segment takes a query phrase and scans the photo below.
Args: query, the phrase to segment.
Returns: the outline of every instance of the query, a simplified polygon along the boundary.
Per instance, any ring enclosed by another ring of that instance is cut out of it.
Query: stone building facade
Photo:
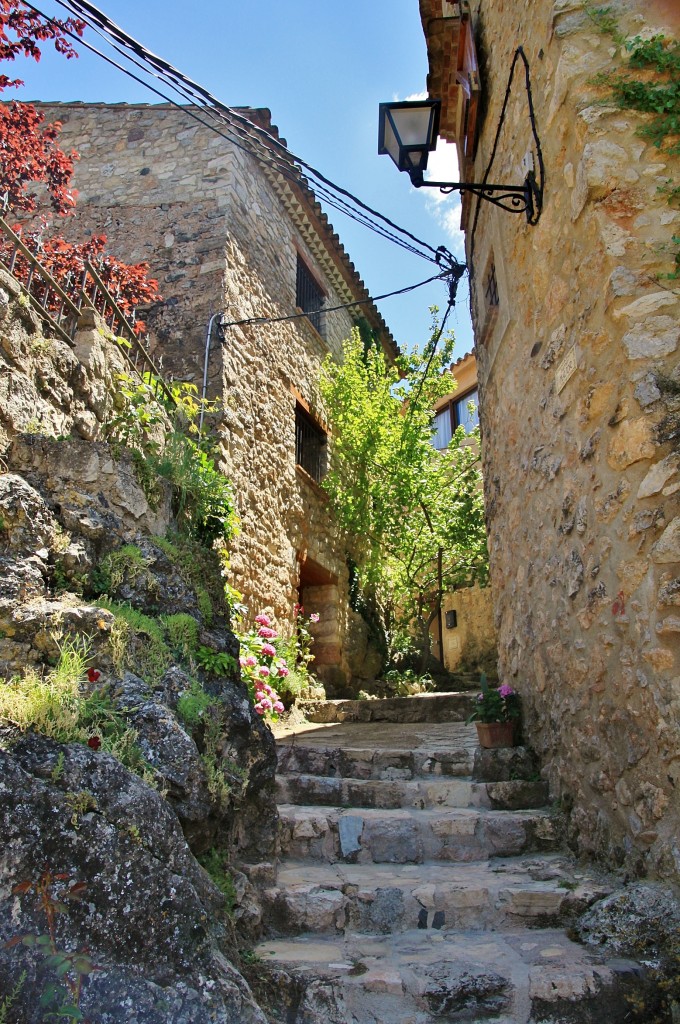
[[[74,181],[79,193],[76,215],[68,226],[71,236],[82,238],[92,231],[105,231],[111,253],[129,262],[147,261],[164,299],[146,314],[154,355],[174,377],[195,383],[200,391],[206,371],[209,397],[220,399],[219,431],[223,455],[222,469],[233,482],[242,528],[231,555],[232,583],[242,594],[252,616],[266,609],[283,629],[293,629],[293,607],[299,602],[322,616],[316,629],[315,666],[333,692],[375,668],[363,619],[349,608],[346,557],[318,482],[326,458],[328,427],[316,384],[321,363],[329,353],[337,359],[358,315],[367,319],[389,353],[397,352],[392,338],[373,304],[267,323],[322,304],[329,308],[368,297],[365,287],[311,192],[171,105],[43,105],[48,118],[62,121],[62,145],[80,151]],[[239,112],[278,138],[268,111],[247,109]],[[209,320],[214,316],[226,324],[207,344]],[[249,143],[267,154],[272,144]],[[260,324],[239,323],[252,318],[264,318]]]
[[[496,137],[513,55],[520,44],[527,58],[538,134],[545,166],[544,208],[536,226],[468,196],[463,211],[468,259],[471,263],[491,565],[501,676],[523,692],[527,734],[539,752],[554,793],[570,811],[571,838],[582,852],[596,853],[633,871],[680,879],[680,535],[678,425],[680,302],[668,247],[679,230],[680,214],[661,190],[678,177],[679,161],[639,136],[646,116],[618,108],[595,77],[625,59],[612,37],[596,25],[579,0],[536,0],[531,4],[484,0],[461,5],[443,0],[419,0],[430,61],[429,94],[443,100],[441,135],[458,143],[463,180],[520,183],[538,155],[532,135],[523,65],[517,66],[501,131]],[[680,8],[667,0],[612,0],[608,8],[623,36],[664,34],[679,37]],[[471,139],[466,111],[477,112],[477,134]],[[460,69],[469,69],[467,97],[460,91]],[[476,42],[478,62],[469,53],[470,37]]]

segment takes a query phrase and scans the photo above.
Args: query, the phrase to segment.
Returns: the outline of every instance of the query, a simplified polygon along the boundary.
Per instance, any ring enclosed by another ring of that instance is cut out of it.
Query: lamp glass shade
[[[436,148],[439,121],[440,101],[436,100],[387,103],[380,105],[379,130],[379,154],[388,153],[400,171],[423,171],[427,165],[428,153]]]

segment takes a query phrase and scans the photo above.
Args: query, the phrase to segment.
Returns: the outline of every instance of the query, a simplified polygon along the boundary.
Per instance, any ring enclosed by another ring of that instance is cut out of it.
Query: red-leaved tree
[[[52,212],[64,217],[74,211],[77,193],[70,187],[77,151],[64,152],[58,145],[61,122],[46,123],[44,114],[31,104],[12,102],[0,107],[0,203],[11,213],[37,214],[42,212],[40,192],[31,190],[41,184],[48,197]],[[81,277],[85,260],[96,263],[100,276],[116,296],[124,313],[130,314],[137,305],[160,300],[157,282],[148,277],[148,264],[128,265],[105,253],[106,236],[98,235],[83,243],[70,243],[56,236],[39,243],[42,232],[24,232],[18,224],[15,229],[34,250],[39,246],[41,261],[59,283],[66,287],[77,284]],[[76,19],[47,19],[19,0],[0,0],[0,61],[14,61],[18,56],[40,61],[42,42],[52,42],[57,51],[69,59],[78,56],[70,37],[81,36],[86,24]],[[22,80],[0,73],[0,91],[23,84]],[[145,326],[139,322],[135,328],[141,333]],[[14,267],[18,273],[22,267],[20,259]],[[0,259],[6,246],[0,243]]]

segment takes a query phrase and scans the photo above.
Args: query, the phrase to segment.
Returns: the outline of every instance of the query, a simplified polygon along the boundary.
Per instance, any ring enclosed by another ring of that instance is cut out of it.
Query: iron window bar
[[[315,482],[320,483],[325,474],[327,437],[325,433],[300,406],[296,404],[295,426],[296,462]]]
[[[308,320],[320,335],[324,337],[325,319],[323,312],[323,307],[325,295],[301,257],[298,254],[296,278],[296,305],[306,315]]]

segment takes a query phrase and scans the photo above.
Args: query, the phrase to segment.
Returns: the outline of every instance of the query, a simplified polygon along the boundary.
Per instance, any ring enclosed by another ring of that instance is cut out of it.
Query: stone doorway
[[[308,625],[314,640],[312,649],[315,657],[312,667],[315,674],[332,689],[342,671],[341,667],[342,651],[340,634],[338,577],[319,563],[307,557],[299,562],[298,603],[303,606],[306,617],[315,612],[319,617],[319,621]]]

